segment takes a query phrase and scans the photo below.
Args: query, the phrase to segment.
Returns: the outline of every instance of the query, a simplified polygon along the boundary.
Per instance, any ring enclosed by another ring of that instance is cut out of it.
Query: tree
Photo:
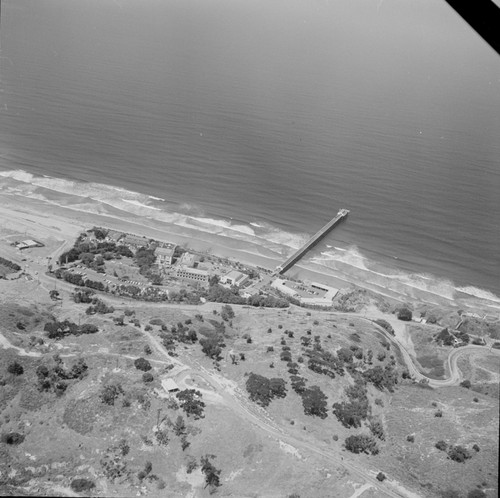
[[[140,357],[134,361],[135,368],[146,372],[152,369],[150,362],[144,358]]]
[[[457,446],[451,446],[448,450],[448,457],[452,460],[462,463],[466,460],[471,458],[471,455],[469,451],[464,447],[460,445],[455,445]]]
[[[179,392],[175,395],[179,401],[180,406],[188,416],[193,415],[195,420],[204,417],[204,411],[205,403],[201,400],[202,396],[201,392],[194,389],[186,389]]]
[[[220,480],[220,476],[221,470],[215,468],[215,466],[211,463],[209,459],[210,457],[214,458],[214,455],[207,455],[201,458],[201,463],[202,465],[201,470],[205,476],[205,483],[206,483],[205,487],[209,486],[211,488],[215,488],[221,486]]]
[[[143,382],[148,383],[152,382],[154,379],[153,375],[149,372],[145,372],[142,377],[143,381]]]
[[[70,485],[70,486],[72,490],[79,493],[82,492],[87,492],[94,488],[95,488],[95,484],[91,481],[87,479],[82,478],[78,478],[73,480],[72,481]]]
[[[7,371],[12,374],[18,376],[22,375],[24,373],[24,369],[23,366],[16,361],[10,363],[7,368]]]
[[[323,419],[327,417],[327,397],[321,390],[318,386],[311,386],[310,388],[306,388],[302,394],[302,401],[305,415],[317,416]]]
[[[412,314],[411,310],[405,307],[402,308],[398,310],[397,317],[398,319],[404,321],[411,321],[412,319]]]
[[[228,321],[233,319],[235,315],[233,310],[231,306],[229,305],[223,305],[221,311],[221,317],[224,321]]]
[[[99,395],[99,397],[103,403],[112,406],[114,405],[115,401],[120,395],[124,393],[124,392],[120,384],[110,384],[103,387]]]
[[[202,351],[209,357],[215,360],[220,359],[220,355],[222,350],[220,344],[218,337],[214,336],[210,336],[212,337],[204,338],[200,339],[199,342],[202,347]]]
[[[435,445],[436,448],[441,451],[446,451],[448,447],[447,443],[445,441],[441,440],[439,440]]]

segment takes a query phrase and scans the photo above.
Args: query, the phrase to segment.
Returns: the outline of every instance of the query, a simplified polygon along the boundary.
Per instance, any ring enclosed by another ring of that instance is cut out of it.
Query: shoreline
[[[246,240],[235,238],[162,221],[143,215],[125,212],[111,206],[91,205],[96,212],[83,211],[81,204],[73,207],[71,205],[61,206],[39,199],[29,198],[10,193],[0,192],[0,227],[2,238],[9,237],[8,232],[26,233],[26,238],[51,238],[72,243],[80,232],[93,226],[101,226],[139,235],[165,242],[172,242],[196,252],[209,253],[254,267],[260,267],[273,271],[287,256]],[[310,281],[316,281],[340,289],[365,289],[387,299],[407,303],[415,301],[424,304],[434,306],[469,307],[487,308],[496,312],[500,311],[500,303],[478,298],[468,294],[455,292],[453,296],[436,293],[386,278],[388,285],[384,285],[384,278],[379,282],[370,277],[378,274],[368,269],[364,270],[341,262],[337,264],[338,268],[323,267],[313,261],[308,261],[307,257],[286,273],[287,277]]]

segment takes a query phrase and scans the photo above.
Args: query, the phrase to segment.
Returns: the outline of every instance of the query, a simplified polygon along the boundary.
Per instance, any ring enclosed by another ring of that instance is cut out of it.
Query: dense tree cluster
[[[392,393],[394,391],[394,387],[398,381],[397,373],[390,365],[386,365],[383,369],[381,366],[377,366],[364,372],[363,371],[363,376],[367,382],[371,383],[377,388],[381,390],[385,388]]]
[[[286,396],[286,392],[285,381],[280,378],[267,378],[258,374],[250,373],[246,383],[246,388],[249,394],[251,400],[264,407],[268,406],[269,404],[275,397],[282,398]]]
[[[412,312],[409,308],[405,307],[401,307],[397,312],[397,317],[399,320],[406,321],[411,321],[412,319]]]
[[[219,334],[213,334],[210,336],[199,339],[199,342],[202,347],[202,351],[210,358],[217,361],[221,358],[222,347],[226,346],[225,345],[223,339]]]
[[[135,257],[135,261],[138,267],[141,274],[146,276],[151,273],[152,266],[155,264],[156,258],[155,253],[155,249],[153,248],[140,247],[136,252]]]
[[[57,355],[54,355],[52,363],[39,365],[36,370],[38,390],[43,391],[47,391],[52,390],[55,394],[60,395],[64,394],[71,380],[81,380],[87,375],[88,367],[84,359],[80,358],[76,361],[70,369],[67,369],[61,358]]]
[[[323,419],[327,417],[327,397],[321,390],[318,386],[312,386],[305,389],[301,394],[304,412],[307,415],[317,416]]]
[[[333,406],[333,412],[341,423],[346,427],[360,427],[363,420],[367,418],[370,412],[370,407],[367,395],[366,384],[360,379],[356,379],[355,384],[346,388],[345,393],[349,400],[341,403],[335,403]]]
[[[115,242],[102,240],[107,236],[107,231],[103,229],[96,229],[99,236],[106,234],[103,238],[96,237],[99,242],[90,242],[86,240],[85,234],[81,234],[76,241],[74,245],[70,250],[63,253],[59,258],[59,263],[62,264],[74,262],[83,258],[82,263],[91,265],[93,262],[95,266],[100,266],[104,264],[103,259],[118,259],[122,257],[134,257],[132,252],[126,245],[117,245]],[[94,260],[95,256],[100,256],[95,263]],[[94,257],[87,256],[90,254]]]
[[[109,306],[104,302],[100,299],[94,298],[92,301],[93,304],[86,309],[86,313],[87,315],[96,314],[109,314],[114,313],[115,310],[113,306]]]
[[[16,361],[14,361],[8,365],[7,370],[10,373],[16,376],[22,375],[24,373],[24,369],[22,365]]]
[[[70,485],[71,489],[74,491],[79,493],[84,492],[88,492],[92,489],[96,487],[95,486],[94,482],[84,478],[76,478],[78,479],[73,479]]]
[[[51,339],[60,339],[66,336],[71,335],[75,335],[77,336],[85,334],[90,334],[97,333],[99,329],[97,326],[90,324],[77,325],[77,324],[68,320],[58,321],[47,322],[44,327],[44,331],[47,332],[47,336]]]
[[[344,367],[343,369],[344,362],[332,353],[323,349],[317,340],[314,347],[305,351],[305,355],[309,357],[308,364],[309,369],[317,373],[329,376],[331,379],[335,378],[335,374],[342,376],[344,375]]]
[[[122,387],[119,383],[111,383],[111,384],[104,385],[99,394],[99,397],[102,403],[112,406],[114,405],[116,400],[119,396],[124,394],[124,391]]]
[[[152,369],[151,365],[149,361],[141,357],[137,358],[134,362],[136,369],[146,372]]]
[[[306,379],[300,376],[296,375],[291,375],[290,379],[292,388],[297,394],[302,395],[302,394],[305,390],[306,386]]]
[[[21,267],[17,264],[6,259],[2,257],[0,257],[0,265],[12,269],[13,271],[17,271],[21,270]]]
[[[460,463],[464,463],[466,460],[471,458],[471,455],[469,451],[464,447],[460,445],[453,445],[448,448],[448,457],[452,460]]]
[[[361,453],[365,453],[375,455],[379,453],[379,449],[375,440],[372,436],[364,434],[360,434],[358,435],[352,435],[346,438],[345,443],[345,447],[347,450],[357,454]]]
[[[95,296],[94,291],[90,289],[81,289],[75,288],[72,295],[73,299],[75,303],[80,303],[87,304],[94,303],[96,299]]]
[[[395,335],[395,333],[393,328],[390,324],[390,323],[383,319],[378,319],[373,321],[375,323],[386,330],[388,332],[392,335]]]

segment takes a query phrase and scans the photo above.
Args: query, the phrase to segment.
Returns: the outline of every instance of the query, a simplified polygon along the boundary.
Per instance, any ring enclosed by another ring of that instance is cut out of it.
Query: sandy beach
[[[131,233],[164,242],[170,242],[198,252],[204,252],[252,266],[273,270],[293,251],[284,251],[281,255],[262,246],[243,240],[158,220],[144,213],[138,214],[121,210],[104,203],[72,204],[65,200],[57,205],[53,202],[17,194],[0,192],[0,234],[4,256],[18,263],[28,254],[8,245],[13,241],[31,238],[42,241],[46,246],[46,250],[36,252],[46,257],[60,254],[62,248],[69,248],[80,232],[95,226],[102,226],[127,233]],[[325,271],[306,260],[294,267],[287,273],[289,277],[302,280],[320,282],[339,289],[364,288],[394,302],[407,302],[416,301],[436,306],[444,305],[453,307],[466,306],[470,308],[478,307],[490,312],[498,312],[498,306],[494,303],[467,296],[461,296],[457,299],[444,296],[414,287],[394,286],[391,280],[386,287],[382,278],[370,278],[372,272],[347,265],[340,271],[329,269]]]

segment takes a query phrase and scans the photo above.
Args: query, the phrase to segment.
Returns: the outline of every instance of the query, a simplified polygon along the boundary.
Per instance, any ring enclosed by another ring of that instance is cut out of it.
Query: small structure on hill
[[[161,384],[165,391],[170,394],[176,392],[178,392],[180,389],[178,385],[176,383],[172,378],[166,378],[161,381]]]
[[[13,245],[20,250],[22,250],[35,247],[44,247],[44,244],[40,242],[36,241],[32,239],[28,239],[21,242],[16,242],[11,245]]]

